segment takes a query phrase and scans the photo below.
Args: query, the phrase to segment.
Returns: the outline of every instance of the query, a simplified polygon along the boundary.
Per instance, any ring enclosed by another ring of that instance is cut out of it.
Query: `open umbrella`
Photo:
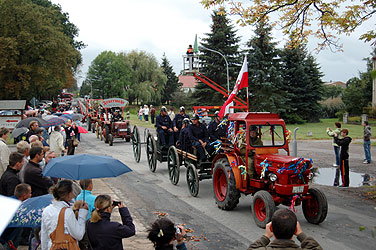
[[[41,118],[35,117],[30,117],[20,121],[16,126],[16,128],[27,127],[29,127],[30,122],[33,121],[37,121],[40,128],[41,127],[47,127],[48,123],[48,122]]]
[[[47,125],[48,127],[57,126],[63,124],[65,124],[66,121],[60,117],[52,117],[54,118],[50,118],[48,121],[47,119],[48,125]]]
[[[80,126],[77,126],[78,130],[78,133],[88,133],[88,131],[84,128]]]
[[[33,227],[41,226],[42,213],[45,207],[52,203],[53,197],[51,194],[47,194],[41,196],[30,198],[24,201],[18,209],[15,214],[13,218],[7,227],[30,227],[35,228]]]
[[[83,115],[79,114],[73,114],[72,117],[73,122],[74,121],[78,121],[82,119]]]
[[[25,131],[29,130],[25,127],[20,127],[22,128],[17,128],[12,131],[11,138],[16,138],[22,134],[27,132]]]
[[[69,120],[72,120],[73,116],[73,114],[65,114],[64,112],[64,114],[59,117]]]
[[[101,156],[95,155],[82,154],[78,155],[69,155],[57,158],[51,159],[42,172],[43,176],[47,176],[61,178],[65,178],[74,180],[78,180],[96,178],[115,177],[128,172],[132,171],[130,168],[120,161],[109,156]]]

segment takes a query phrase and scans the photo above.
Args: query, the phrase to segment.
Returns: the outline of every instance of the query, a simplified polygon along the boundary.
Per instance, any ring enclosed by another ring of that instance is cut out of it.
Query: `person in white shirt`
[[[85,231],[85,224],[88,213],[88,207],[87,203],[83,203],[80,208],[78,214],[78,219],[76,219],[74,212],[71,208],[70,202],[73,198],[73,192],[72,181],[68,180],[62,180],[57,183],[52,189],[52,193],[55,199],[50,205],[45,208],[42,214],[41,229],[41,250],[48,250],[52,247],[52,242],[50,236],[51,233],[54,232],[57,226],[59,214],[62,208],[67,207],[65,211],[64,218],[64,233],[70,235],[78,241],[82,239],[84,235]]]
[[[9,157],[11,152],[10,151],[8,147],[6,142],[9,134],[9,129],[3,127],[1,128],[0,129],[0,169],[1,173],[0,174],[4,173],[7,168],[9,164]]]
[[[143,108],[144,112],[144,119],[147,123],[148,121],[149,109],[147,105],[144,105],[144,110]]]
[[[50,137],[48,140],[48,144],[50,145],[50,150],[56,153],[57,158],[58,157],[62,156],[63,153],[65,153],[64,140],[62,133],[59,131],[61,131],[61,127],[59,126],[55,126],[54,129],[55,130],[51,132]]]

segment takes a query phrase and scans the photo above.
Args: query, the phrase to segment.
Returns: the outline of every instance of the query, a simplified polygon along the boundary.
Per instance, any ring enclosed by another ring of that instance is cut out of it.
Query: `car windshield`
[[[250,125],[249,129],[250,129],[249,137],[250,144],[251,146],[256,147],[279,146],[283,146],[285,143],[284,129],[282,125],[265,124],[263,125]]]

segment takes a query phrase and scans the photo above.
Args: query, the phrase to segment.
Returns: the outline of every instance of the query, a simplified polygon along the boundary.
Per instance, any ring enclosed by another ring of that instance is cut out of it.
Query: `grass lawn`
[[[329,127],[333,129],[334,127],[334,123],[339,120],[335,119],[320,119],[322,120],[318,123],[295,124],[288,124],[287,127],[292,133],[296,127],[299,127],[299,130],[297,130],[297,139],[304,139],[308,140],[313,139],[330,139],[330,138],[326,133],[326,129]],[[354,139],[362,139],[363,137],[363,126],[361,125],[346,124],[342,124],[342,128],[347,128],[349,131],[349,136]],[[308,136],[308,132],[312,132],[312,136]]]
[[[151,124],[150,114],[149,117],[149,121],[147,122],[143,121],[145,120],[140,121],[137,116],[136,114],[132,114],[131,112],[130,117],[130,123],[132,128],[132,130],[134,125],[139,126],[145,127],[148,128],[154,128],[154,125],[156,124]],[[124,117],[126,117],[125,115]]]

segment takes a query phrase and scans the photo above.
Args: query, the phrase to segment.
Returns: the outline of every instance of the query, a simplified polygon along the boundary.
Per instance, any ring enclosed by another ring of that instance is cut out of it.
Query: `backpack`
[[[50,236],[52,243],[50,250],[80,250],[76,240],[70,235],[64,233],[64,219],[65,211],[67,207],[63,207],[65,208],[62,208],[59,214],[57,227],[56,228],[50,235]]]

